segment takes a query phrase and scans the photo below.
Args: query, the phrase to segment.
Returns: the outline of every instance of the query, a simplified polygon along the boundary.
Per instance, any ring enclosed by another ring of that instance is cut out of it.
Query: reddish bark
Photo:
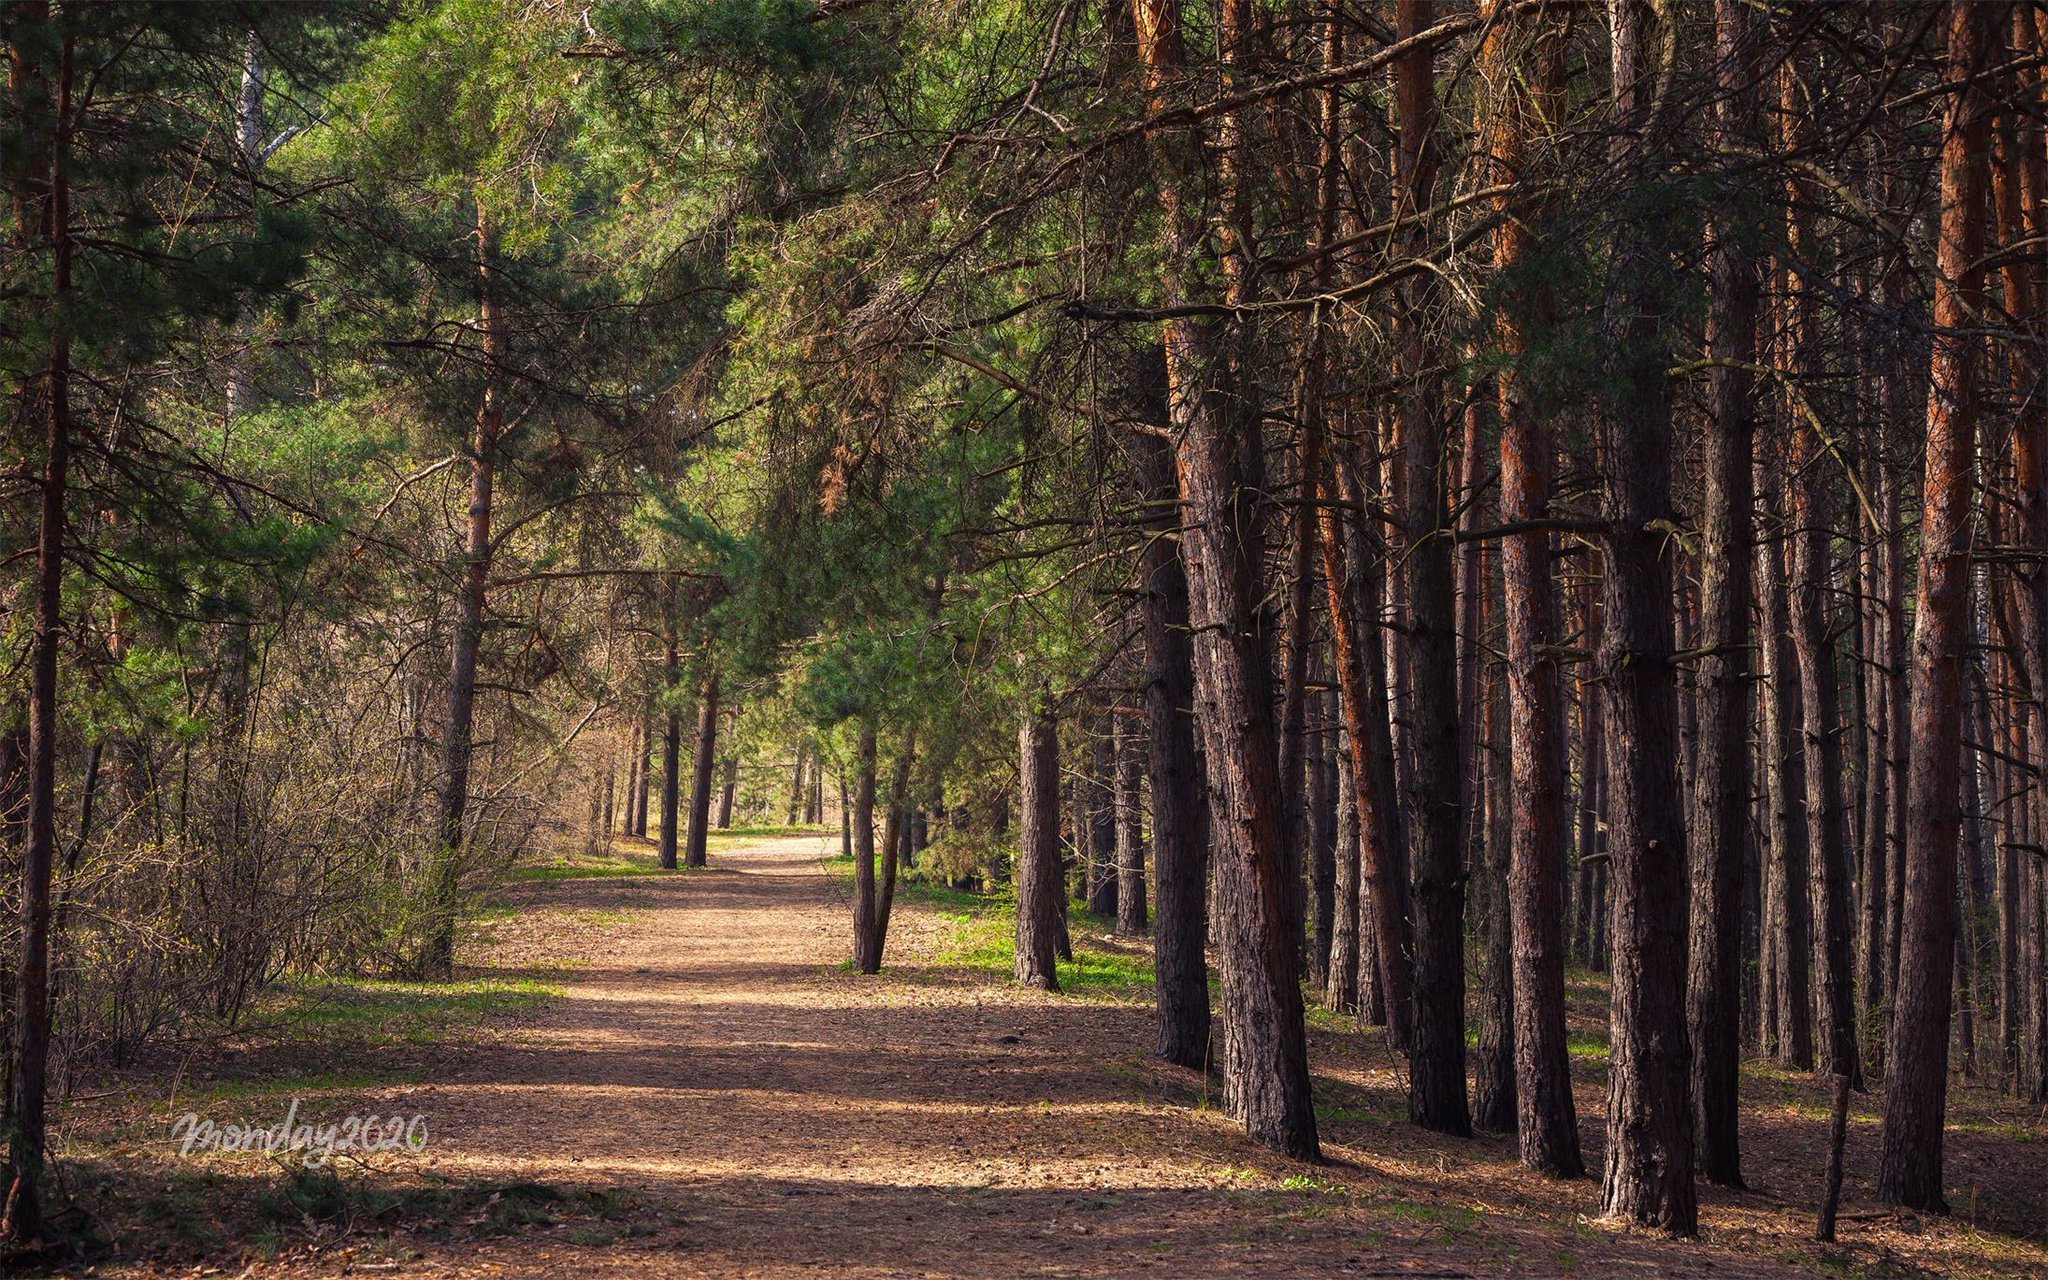
[[[1982,311],[1990,106],[1978,74],[1990,51],[1991,7],[1953,0],[1943,15],[1947,45],[1942,78],[1950,93],[1944,119],[1933,321],[1935,326],[1927,417],[1920,562],[1912,652],[1911,733],[1899,974],[1889,1051],[1878,1195],[1888,1203],[1945,1212],[1942,1155],[1956,927],[1956,857],[1960,824],[1961,676],[1970,634],[1967,615],[1978,368],[1976,318]]]
[[[1524,1165],[1558,1177],[1576,1177],[1584,1172],[1570,1079],[1564,1010],[1563,808],[1565,785],[1555,599],[1548,532],[1538,526],[1502,539],[1511,789],[1508,882],[1518,1143]],[[1547,425],[1538,417],[1525,376],[1514,364],[1528,349],[1530,333],[1548,321],[1552,305],[1541,284],[1521,284],[1515,275],[1536,245],[1527,214],[1504,224],[1494,237],[1495,264],[1512,291],[1499,312],[1497,342],[1509,365],[1500,379],[1501,461],[1501,520],[1514,526],[1549,518],[1555,445]],[[1551,17],[1505,18],[1488,44],[1487,66],[1495,97],[1488,155],[1498,181],[1522,176],[1562,73],[1562,42]],[[1521,52],[1533,39],[1535,66],[1524,66]]]
[[[1176,475],[1184,513],[1183,558],[1189,582],[1197,700],[1209,787],[1219,803],[1212,847],[1216,933],[1223,964],[1225,1104],[1255,1140],[1301,1158],[1320,1159],[1308,1072],[1299,958],[1298,898],[1288,883],[1275,723],[1260,572],[1265,548],[1258,499],[1245,470],[1263,456],[1261,422],[1231,392],[1231,369],[1208,322],[1184,317],[1165,324],[1169,413],[1174,428]],[[1150,139],[1166,241],[1160,294],[1169,305],[1185,302],[1202,235],[1191,187],[1196,172],[1183,141],[1160,132]],[[1155,101],[1186,61],[1178,0],[1134,0],[1133,13],[1149,96]],[[1240,194],[1233,170],[1241,138],[1236,113],[1226,113],[1219,126],[1224,188],[1223,253],[1228,296],[1241,290]],[[1226,0],[1221,34],[1226,85],[1241,73],[1246,36],[1242,0]]]
[[[1602,1213],[1689,1236],[1697,1221],[1688,1041],[1684,1021],[1686,848],[1682,814],[1670,800],[1679,778],[1678,705],[1672,622],[1672,443],[1667,314],[1676,293],[1659,227],[1630,225],[1614,249],[1606,325],[1611,388],[1599,413],[1600,478],[1606,558],[1601,590],[1605,624],[1598,664],[1607,688],[1612,896],[1611,1077]],[[1614,106],[1619,130],[1613,156],[1627,183],[1659,183],[1654,135],[1665,126],[1650,100],[1657,48],[1669,49],[1645,0],[1610,0]]]

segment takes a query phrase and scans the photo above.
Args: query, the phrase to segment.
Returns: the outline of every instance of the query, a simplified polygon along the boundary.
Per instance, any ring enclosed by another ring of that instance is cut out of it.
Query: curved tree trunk
[[[1396,1047],[1405,1051],[1412,976],[1409,950],[1404,945],[1407,923],[1407,875],[1398,834],[1390,728],[1377,627],[1364,615],[1366,603],[1379,597],[1365,522],[1349,513],[1358,498],[1343,459],[1333,456],[1318,495],[1321,552],[1352,788],[1344,800],[1353,810],[1359,849],[1361,963],[1371,968],[1373,986]],[[1374,1001],[1368,1000],[1362,976],[1360,998],[1369,1022]]]

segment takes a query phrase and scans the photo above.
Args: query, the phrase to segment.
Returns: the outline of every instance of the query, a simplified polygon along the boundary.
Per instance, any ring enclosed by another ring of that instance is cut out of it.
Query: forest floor
[[[883,975],[863,978],[843,964],[849,927],[834,835],[722,840],[707,871],[647,875],[640,855],[538,868],[510,889],[465,952],[465,980],[452,987],[361,990],[290,1035],[142,1073],[65,1104],[54,1137],[62,1181],[100,1245],[72,1267],[98,1275],[866,1277],[1157,1276],[2048,1276],[2048,1119],[1965,1085],[1953,1100],[1948,1165],[1958,1213],[1947,1220],[1880,1212],[1871,1197],[1878,1141],[1875,1097],[1856,1099],[1841,1244],[1811,1242],[1829,1100],[1819,1083],[1764,1071],[1746,1077],[1745,1151],[1752,1192],[1705,1191],[1700,1240],[1681,1243],[1596,1222],[1597,1180],[1556,1183],[1518,1170],[1509,1138],[1440,1138],[1410,1128],[1396,1066],[1379,1042],[1321,1014],[1311,1028],[1325,1166],[1291,1163],[1248,1143],[1215,1108],[1213,1081],[1153,1061],[1144,950],[1079,921],[1063,996],[1013,986],[1001,912],[938,890],[900,899]],[[368,1113],[425,1117],[426,1148],[305,1168],[259,1154],[182,1155],[168,1135],[180,1113],[267,1126],[296,1098],[301,1121]],[[1598,1168],[1606,1062],[1597,983],[1575,982],[1574,1055],[1589,1167]]]

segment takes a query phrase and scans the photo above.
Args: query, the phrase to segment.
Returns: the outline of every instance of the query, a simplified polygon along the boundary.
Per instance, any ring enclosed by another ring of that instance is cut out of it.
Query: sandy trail
[[[1500,1139],[1427,1146],[1402,1141],[1398,1093],[1379,1100],[1389,1115],[1356,1150],[1325,1142],[1334,1164],[1323,1171],[1268,1158],[1202,1102],[1205,1081],[1150,1061],[1147,1008],[1022,991],[992,976],[929,962],[943,923],[933,912],[900,905],[883,976],[868,979],[841,969],[849,926],[835,883],[823,869],[824,840],[781,838],[715,857],[710,872],[547,882],[521,890],[533,905],[632,909],[630,919],[592,942],[564,1000],[456,1055],[402,1099],[433,1125],[424,1171],[455,1180],[523,1180],[609,1191],[655,1207],[654,1225],[608,1239],[546,1226],[462,1246],[432,1245],[397,1270],[429,1275],[888,1276],[1337,1275],[1776,1274],[1783,1265],[1708,1242],[1684,1246],[1590,1229],[1573,1218],[1591,1183],[1564,1190],[1518,1173]]]

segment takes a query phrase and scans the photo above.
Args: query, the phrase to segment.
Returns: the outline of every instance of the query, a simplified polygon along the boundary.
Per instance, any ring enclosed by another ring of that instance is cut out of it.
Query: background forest
[[[1956,1075],[2048,1104],[2048,10],[2028,0],[1793,4],[1730,0],[441,0],[170,4],[7,0],[0,323],[0,800],[8,1164],[0,1227],[17,1246],[62,1235],[46,1152],[52,1104],[90,1080],[232,1031],[278,984],[322,974],[447,981],[489,895],[518,867],[652,833],[660,867],[702,866],[717,828],[825,824],[842,834],[856,971],[884,968],[899,889],[914,880],[1013,902],[1016,981],[1056,989],[1082,913],[1151,943],[1157,1055],[1220,1076],[1220,1105],[1256,1143],[1320,1159],[1308,1025],[1329,1010],[1397,1053],[1412,1124],[1437,1133],[1510,1132],[1528,1169],[1576,1178],[1597,1127],[1601,1214],[1689,1236],[1702,1183],[1742,1186],[1741,1071],[1758,1060],[1882,1099],[1882,1202],[1945,1212],[1944,1124]],[[1568,1062],[1567,980],[1602,974],[1612,1043],[1605,1115],[1579,1115]]]

